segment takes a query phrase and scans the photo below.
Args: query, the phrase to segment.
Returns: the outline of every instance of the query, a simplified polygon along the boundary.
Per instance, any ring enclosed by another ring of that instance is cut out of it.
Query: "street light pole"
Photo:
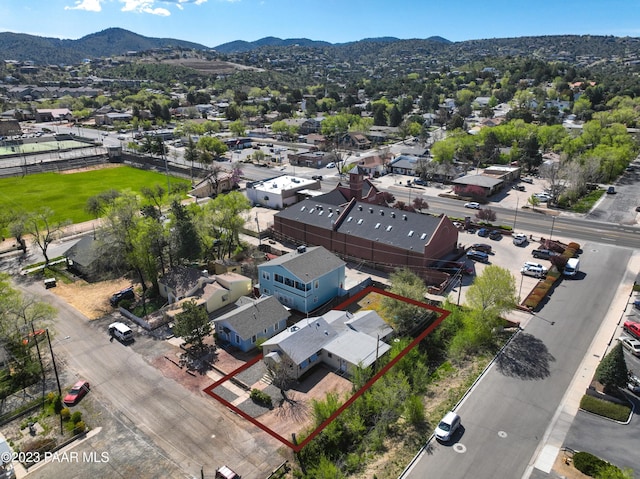
[[[554,228],[555,220],[556,217],[554,216],[552,216],[552,225],[550,233],[550,236],[549,238],[551,241],[552,237]]]
[[[516,195],[517,202],[516,203],[516,207],[515,211],[514,218],[513,230],[515,231],[516,227],[516,223],[518,210],[519,202],[519,195]]]
[[[520,304],[522,300],[521,298],[521,294],[523,285],[524,274],[521,273],[521,281],[519,291],[519,295],[518,297],[519,299]]]

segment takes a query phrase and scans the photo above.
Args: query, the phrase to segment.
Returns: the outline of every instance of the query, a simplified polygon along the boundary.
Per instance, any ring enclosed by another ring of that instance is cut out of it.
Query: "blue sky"
[[[340,43],[374,37],[389,36],[406,39],[440,36],[452,41],[537,35],[584,34],[640,37],[640,0],[322,0],[0,0],[0,32],[7,31],[73,40],[112,27],[120,27],[145,36],[186,40],[212,47],[235,40],[253,41],[268,36],[283,38],[305,38]]]

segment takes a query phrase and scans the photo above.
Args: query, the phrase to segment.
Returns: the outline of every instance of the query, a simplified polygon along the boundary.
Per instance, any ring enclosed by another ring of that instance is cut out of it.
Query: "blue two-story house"
[[[309,313],[336,297],[342,294],[345,283],[345,269],[346,263],[323,247],[308,247],[300,246],[296,251],[289,253],[258,266],[260,294],[265,295],[273,295],[285,306],[304,313]]]

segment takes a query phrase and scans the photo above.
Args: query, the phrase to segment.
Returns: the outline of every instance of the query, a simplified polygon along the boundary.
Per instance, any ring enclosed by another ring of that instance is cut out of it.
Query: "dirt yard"
[[[128,279],[118,279],[116,280],[104,281],[97,283],[89,283],[82,280],[78,280],[73,283],[64,283],[60,281],[51,291],[62,298],[91,320],[100,318],[113,311],[113,309],[109,303],[109,299],[113,293],[132,285]]]

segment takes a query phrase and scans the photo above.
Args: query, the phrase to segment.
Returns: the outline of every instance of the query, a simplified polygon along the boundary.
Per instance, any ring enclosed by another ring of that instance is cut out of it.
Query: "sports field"
[[[161,173],[142,170],[122,165],[110,165],[114,167],[81,172],[47,173],[0,179],[0,212],[11,211],[31,212],[45,206],[53,210],[55,221],[71,220],[73,224],[94,219],[85,209],[87,198],[111,189],[123,191],[128,189],[134,192],[139,192],[143,186],[152,187],[158,184],[167,190],[167,177]],[[168,178],[172,185],[181,184],[191,185],[189,180],[173,177]],[[4,237],[10,236],[6,231],[0,233]]]
[[[86,148],[92,145],[74,140],[62,140],[60,141],[45,141],[7,146],[6,145],[0,146],[0,157],[4,156],[20,154],[43,153],[60,150],[66,150],[80,148]]]

